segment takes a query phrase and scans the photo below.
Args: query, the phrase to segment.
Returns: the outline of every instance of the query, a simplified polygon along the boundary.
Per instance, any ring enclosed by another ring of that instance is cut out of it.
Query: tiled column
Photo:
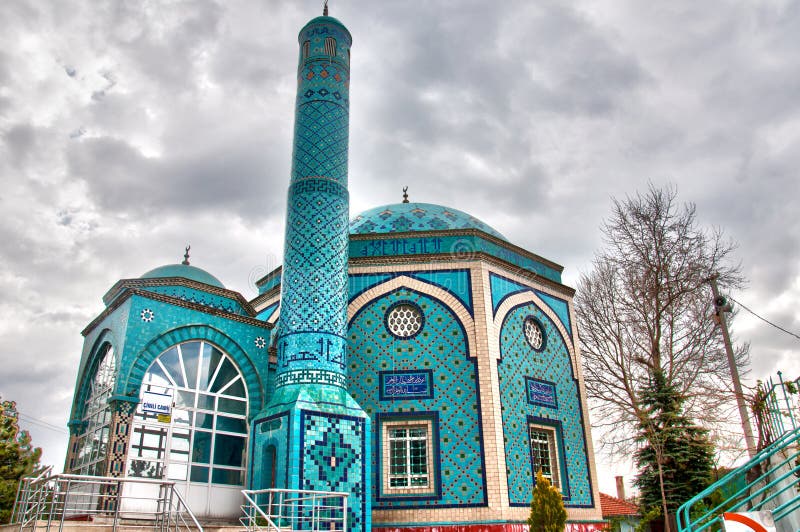
[[[349,115],[349,62],[351,35],[337,19],[324,16],[313,19],[301,30],[292,171],[288,195],[284,256],[281,286],[281,314],[277,326],[277,365],[274,395],[253,424],[253,451],[250,483],[253,488],[277,487],[318,491],[350,492],[348,503],[348,531],[370,530],[370,425],[368,417],[348,393],[346,371],[346,336],[349,194],[347,188],[347,162]]]

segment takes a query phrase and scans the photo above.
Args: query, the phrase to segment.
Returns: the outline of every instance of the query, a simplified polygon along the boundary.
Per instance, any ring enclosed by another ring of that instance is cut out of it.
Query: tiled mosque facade
[[[536,471],[540,469],[561,490],[572,531],[600,529],[601,514],[572,300],[574,291],[561,283],[561,266],[514,245],[485,223],[453,207],[406,201],[378,207],[349,219],[347,160],[351,34],[331,16],[312,19],[300,32],[293,166],[289,183],[284,265],[257,282],[259,295],[249,301],[188,261],[157,268],[136,279],[121,280],[104,296],[105,310],[87,326],[71,419],[67,471],[85,474],[163,478],[174,480],[198,516],[236,517],[243,489],[281,488],[349,492],[348,530],[524,530]],[[161,396],[171,406],[171,416],[156,415],[142,405]]]

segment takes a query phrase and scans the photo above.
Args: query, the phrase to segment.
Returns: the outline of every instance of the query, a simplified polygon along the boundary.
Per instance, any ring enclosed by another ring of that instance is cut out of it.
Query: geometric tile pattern
[[[300,489],[324,491],[348,492],[348,530],[365,530],[367,522],[365,457],[366,439],[365,420],[361,418],[301,411],[301,465],[303,484]]]
[[[347,294],[347,235],[346,231],[348,195],[345,187],[331,180],[320,178],[309,178],[295,182],[290,186],[287,219],[282,286],[281,311],[277,341],[278,361],[278,374],[291,370],[312,369],[344,374],[346,343],[345,337]]]
[[[372,274],[351,274],[349,278],[349,293],[350,301],[365,291],[392,278],[403,275],[429,283],[445,290],[454,295],[472,314],[472,295],[470,271],[466,269],[455,269],[453,270],[416,271],[395,271],[390,273]]]
[[[350,37],[342,25],[324,17],[311,21],[300,34],[301,56],[299,62],[291,177],[287,203],[287,216],[281,291],[281,313],[277,335],[278,376],[284,373],[313,370],[322,377],[322,382],[330,384],[332,379],[324,377],[324,372],[345,375],[346,353],[347,263],[349,200],[347,181],[349,114],[349,68],[345,59],[349,57]],[[329,48],[325,44],[332,38],[336,44]],[[278,385],[289,382],[278,378]]]
[[[347,176],[348,112],[346,108],[330,102],[320,101],[311,101],[298,108],[296,118],[297,122],[292,181],[310,176],[324,176],[334,180],[343,185],[347,186]]]
[[[414,202],[384,205],[363,212],[355,217],[350,223],[350,234],[384,233],[475,228],[506,241],[504,236],[491,227],[480,220],[460,210],[440,205]]]
[[[432,479],[438,486],[439,497],[387,496],[381,493],[382,487],[376,479],[381,470],[381,449],[374,449],[372,460],[375,509],[480,506],[486,502],[481,420],[476,378],[477,366],[475,359],[469,359],[465,333],[456,315],[438,300],[406,288],[400,288],[367,304],[352,318],[349,329],[348,390],[370,417],[394,418],[399,414],[427,416],[438,415],[439,441],[432,444],[441,456],[439,478]],[[423,311],[425,319],[423,329],[413,338],[397,338],[387,330],[384,320],[388,308],[399,302],[411,302]],[[385,390],[381,390],[381,381],[396,376],[412,374],[431,384],[431,390],[422,397],[394,397],[387,402]],[[379,434],[382,428],[376,424],[372,433]]]
[[[529,505],[534,483],[533,467],[528,432],[528,424],[549,425],[556,431],[562,493],[567,507],[589,507],[593,505],[582,411],[577,384],[564,340],[551,320],[531,302],[515,308],[507,314],[500,332],[500,358],[498,362],[498,372],[505,446],[509,501],[512,506]],[[546,348],[541,352],[534,351],[525,338],[524,321],[531,316],[542,325],[546,339]]]
[[[136,407],[136,402],[117,400],[111,400],[111,407],[110,440],[108,446],[108,452],[107,467],[105,475],[112,477],[119,477],[124,476],[127,457],[127,449],[132,418]]]
[[[559,318],[567,332],[571,335],[571,325],[568,306],[567,302],[561,299],[534,289],[506,278],[490,272],[490,281],[492,297],[493,313],[494,314],[504,299],[511,295],[523,292],[530,292],[534,293],[544,301]]]

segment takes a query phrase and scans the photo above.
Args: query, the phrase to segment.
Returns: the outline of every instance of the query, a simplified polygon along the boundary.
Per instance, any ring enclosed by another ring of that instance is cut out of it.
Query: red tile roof
[[[603,518],[625,516],[635,516],[639,515],[639,511],[637,505],[615,497],[608,495],[604,493],[600,493],[600,499]]]

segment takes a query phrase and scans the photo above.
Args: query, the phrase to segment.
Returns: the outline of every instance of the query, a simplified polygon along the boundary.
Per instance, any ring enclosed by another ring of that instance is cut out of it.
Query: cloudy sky
[[[331,0],[331,14],[346,23],[353,35],[350,158],[351,213],[401,200],[401,186],[408,185],[412,200],[445,204],[465,210],[488,222],[515,243],[564,265],[566,283],[574,286],[601,243],[598,226],[610,210],[612,200],[654,185],[676,184],[680,200],[696,203],[702,224],[722,228],[735,242],[749,286],[732,296],[768,318],[794,331],[800,330],[800,215],[800,39],[800,2],[776,0],[741,2],[679,0],[663,1],[361,1]],[[79,332],[102,308],[101,296],[117,279],[135,277],[156,266],[180,261],[185,243],[192,243],[192,260],[247,296],[255,295],[253,281],[280,263],[293,119],[298,29],[321,10],[322,1],[214,0],[128,2],[53,0],[4,0],[0,8],[0,395],[16,400],[36,443],[44,447],[44,461],[62,466],[67,439],[65,426],[82,342]],[[735,329],[739,340],[752,342],[752,378],[768,377],[781,368],[796,377],[799,341],[742,313]],[[613,493],[612,466],[603,458],[601,489]]]

